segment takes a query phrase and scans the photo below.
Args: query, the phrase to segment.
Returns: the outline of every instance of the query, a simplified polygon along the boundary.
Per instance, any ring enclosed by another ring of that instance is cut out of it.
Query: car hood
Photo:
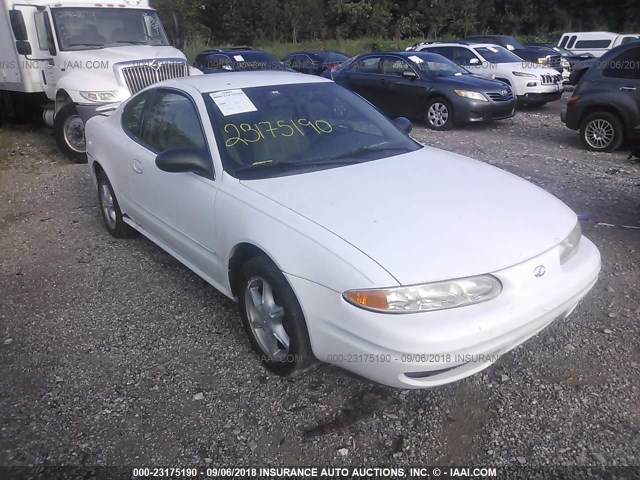
[[[359,164],[307,173],[257,180],[242,180],[242,184],[328,230],[363,252],[396,278],[401,285],[455,278],[498,271],[531,258],[557,245],[570,233],[577,220],[575,213],[549,193],[512,174],[478,161],[430,147],[425,147],[414,152]]]
[[[492,80],[475,74],[471,74],[469,75],[464,75],[444,77],[440,77],[438,78],[446,80],[451,87],[468,88],[480,91],[492,91],[504,89],[504,83],[499,81]]]

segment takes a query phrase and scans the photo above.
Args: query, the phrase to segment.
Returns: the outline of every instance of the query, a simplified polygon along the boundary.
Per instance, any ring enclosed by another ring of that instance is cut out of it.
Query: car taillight
[[[574,104],[579,100],[580,96],[581,95],[573,95],[569,100],[568,99],[567,106],[570,106]]]

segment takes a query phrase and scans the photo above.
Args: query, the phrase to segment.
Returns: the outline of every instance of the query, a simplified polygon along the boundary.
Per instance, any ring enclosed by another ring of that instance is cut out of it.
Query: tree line
[[[506,34],[530,38],[535,37],[556,40],[560,33],[568,31],[608,30],[616,32],[640,32],[640,0],[621,0],[614,3],[601,0],[460,0],[211,0],[152,0],[152,5],[162,12],[177,11],[181,18],[182,27],[188,41],[230,45],[251,45],[266,41],[295,43],[308,40],[347,39],[366,37],[402,39],[420,37],[435,39],[455,38],[476,33]]]

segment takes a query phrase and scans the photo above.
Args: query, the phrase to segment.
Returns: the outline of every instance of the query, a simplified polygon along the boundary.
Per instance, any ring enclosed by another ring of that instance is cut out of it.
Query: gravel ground
[[[582,231],[602,250],[603,270],[598,285],[569,318],[554,324],[480,374],[448,386],[424,391],[401,391],[380,387],[329,365],[320,365],[301,377],[286,380],[269,375],[252,356],[235,305],[143,237],[120,241],[112,239],[101,226],[94,189],[86,165],[71,165],[58,155],[49,130],[12,127],[0,131],[0,394],[0,465],[312,465],[488,464],[493,465],[640,465],[639,325],[640,311],[640,231],[597,225],[597,221],[618,225],[640,226],[640,164],[627,159],[627,152],[594,155],[581,148],[577,134],[564,128],[559,119],[560,101],[539,109],[520,111],[515,118],[492,125],[476,125],[440,133],[417,126],[412,134],[425,143],[485,161],[529,179],[562,199],[585,218]],[[304,435],[305,430],[329,423],[324,436]]]

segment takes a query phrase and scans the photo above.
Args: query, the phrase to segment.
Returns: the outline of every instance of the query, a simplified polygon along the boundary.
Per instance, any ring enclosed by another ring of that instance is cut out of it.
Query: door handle
[[[636,87],[624,86],[619,88],[620,91],[636,91]]]
[[[134,159],[133,162],[132,167],[134,172],[138,174],[142,174],[143,172],[142,164],[136,159]]]

